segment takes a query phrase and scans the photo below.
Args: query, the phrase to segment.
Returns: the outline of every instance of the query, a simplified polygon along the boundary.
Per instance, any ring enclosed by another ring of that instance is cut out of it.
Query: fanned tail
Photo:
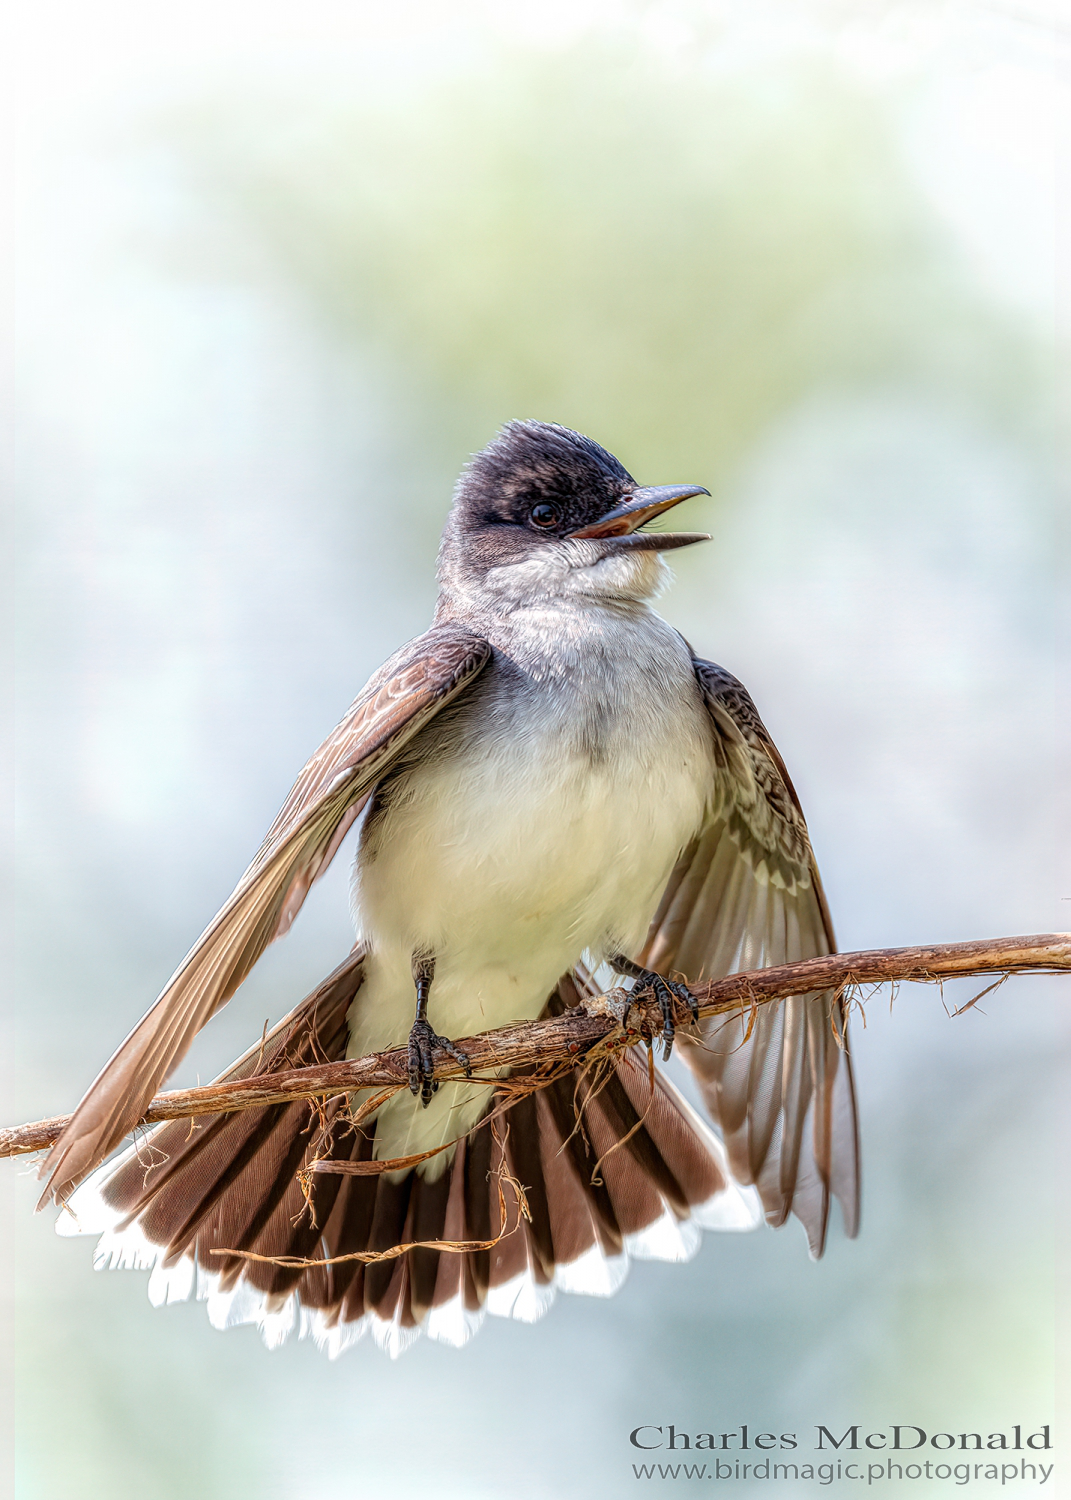
[[[721,1144],[665,1078],[628,1054],[602,1072],[576,1070],[517,1098],[524,1074],[489,1092],[486,1115],[456,1147],[448,1170],[430,1182],[418,1170],[365,1173],[323,1171],[330,1162],[348,1166],[374,1160],[376,1121],[353,1125],[341,1097],[324,1107],[305,1101],[164,1124],[101,1169],[76,1192],[58,1227],[62,1233],[103,1232],[95,1259],[99,1266],[153,1266],[149,1290],[154,1303],[203,1297],[218,1328],[254,1321],[272,1346],[296,1329],[335,1355],[368,1333],[395,1355],[421,1334],[453,1344],[465,1343],[489,1312],[530,1321],[540,1317],[560,1290],[610,1296],[623,1282],[630,1258],[687,1260],[698,1247],[701,1228],[750,1229],[761,1219],[755,1192],[732,1183]],[[231,1080],[344,1057],[348,1038],[347,1014],[363,979],[358,951],[223,1077]],[[567,975],[547,1005],[552,1011],[577,1002],[581,981]]]

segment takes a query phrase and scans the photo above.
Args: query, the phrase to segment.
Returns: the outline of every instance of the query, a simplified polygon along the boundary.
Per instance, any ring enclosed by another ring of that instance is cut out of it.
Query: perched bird
[[[155,1003],[96,1078],[43,1165],[64,1233],[103,1231],[97,1263],[153,1266],[152,1300],[206,1297],[214,1324],[257,1321],[271,1344],[297,1325],[336,1353],[369,1329],[394,1353],[420,1332],[460,1344],[489,1311],[535,1318],[560,1288],[606,1294],[619,1286],[630,1256],[684,1259],[704,1227],[743,1228],[800,1217],[815,1256],[823,1250],[831,1196],[840,1200],[848,1234],[857,1226],[858,1142],[844,1003],[827,991],[764,1006],[753,1018],[707,1021],[679,1042],[722,1139],[717,1138],[666,1079],[627,1053],[598,1081],[582,1069],[525,1094],[525,1078],[432,1080],[436,1052],[468,1066],[456,1038],[583,1003],[602,964],[662,1001],[667,1052],[673,1038],[672,995],[691,981],[832,951],[833,932],[800,807],[785,767],[743,686],[725,670],[699,658],[650,605],[669,577],[663,553],[708,538],[639,528],[703,487],[643,488],[597,443],[553,423],[510,422],[462,473],[442,538],[435,623],[382,666],[304,769],[242,880]],[[359,939],[348,960],[224,1076],[231,1079],[408,1044],[410,1087],[383,1101],[359,1094],[316,1108],[304,1101],[162,1125],[101,1168],[205,1022],[235,991],[266,946],[284,932],[362,811],[353,887]],[[520,1183],[531,1218],[513,1214]]]

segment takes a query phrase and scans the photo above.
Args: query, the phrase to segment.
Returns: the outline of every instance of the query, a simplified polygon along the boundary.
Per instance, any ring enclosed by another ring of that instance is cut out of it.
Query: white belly
[[[629,670],[601,704],[597,746],[574,734],[576,681],[547,685],[521,708],[508,704],[493,716],[494,732],[460,734],[448,754],[432,757],[406,775],[358,853],[354,892],[357,921],[369,954],[365,980],[351,1015],[350,1057],[405,1043],[415,1012],[412,956],[425,953],[436,958],[427,1017],[436,1031],[452,1039],[537,1016],[558,979],[588,950],[597,958],[638,949],[673,865],[700,823],[712,782],[710,731],[687,661],[670,694],[652,693],[649,676]],[[426,1111],[406,1092],[379,1112],[377,1157],[408,1155],[454,1139],[471,1127],[486,1101],[486,1085],[444,1085]],[[437,1176],[448,1160],[444,1152],[424,1170]],[[492,722],[485,699],[479,723]]]

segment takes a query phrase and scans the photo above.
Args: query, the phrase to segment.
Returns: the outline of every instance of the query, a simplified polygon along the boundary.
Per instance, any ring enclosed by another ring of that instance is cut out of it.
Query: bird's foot
[[[410,1092],[420,1098],[425,1109],[439,1086],[439,1082],[433,1076],[434,1063],[433,1054],[436,1048],[446,1053],[463,1067],[467,1076],[471,1076],[471,1063],[465,1052],[448,1039],[436,1034],[427,1019],[418,1018],[413,1024],[408,1041],[408,1067]]]
[[[629,998],[633,1002],[649,992],[658,1000],[663,1018],[662,1037],[664,1061],[668,1061],[671,1055],[676,1029],[674,1010],[674,999],[678,1000],[687,1005],[695,1022],[699,1019],[699,1002],[684,984],[637,965],[631,965],[629,970],[635,981]]]

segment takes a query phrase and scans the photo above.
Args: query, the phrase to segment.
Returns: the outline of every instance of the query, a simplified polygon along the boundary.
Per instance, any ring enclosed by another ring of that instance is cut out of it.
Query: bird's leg
[[[466,1054],[451,1041],[436,1034],[427,1019],[428,998],[435,969],[435,957],[413,955],[413,976],[417,993],[416,1015],[408,1040],[408,1057],[409,1087],[414,1096],[419,1095],[425,1109],[440,1085],[433,1077],[433,1051],[437,1046],[464,1067],[466,1076],[471,1076],[471,1064]]]
[[[634,999],[645,991],[650,991],[659,1002],[663,1018],[663,1061],[670,1059],[675,1032],[673,998],[677,998],[687,1004],[695,1021],[699,1018],[697,1001],[685,985],[642,967],[620,953],[609,958],[610,965],[620,973],[635,980],[631,994]]]

